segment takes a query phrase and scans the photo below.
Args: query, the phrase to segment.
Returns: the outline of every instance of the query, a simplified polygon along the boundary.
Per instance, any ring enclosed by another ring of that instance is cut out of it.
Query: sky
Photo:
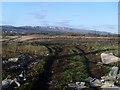
[[[70,27],[74,28],[87,29],[101,31],[105,31],[114,33],[118,33],[118,3],[116,2],[3,2],[2,5],[2,23],[0,23],[0,24],[4,25],[23,26],[55,26]]]

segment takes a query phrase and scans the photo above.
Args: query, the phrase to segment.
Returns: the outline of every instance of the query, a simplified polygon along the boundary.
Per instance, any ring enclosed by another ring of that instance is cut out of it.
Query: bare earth
[[[100,40],[120,40],[118,38],[120,37],[93,37],[79,36],[68,36],[60,35],[52,36],[37,34],[33,34],[35,35],[28,35],[14,36],[8,36],[4,38],[0,38],[0,41],[11,41],[9,40],[16,41],[26,41],[30,40],[28,41],[33,40],[40,40],[41,41],[46,40],[50,41],[48,40],[58,40],[56,39],[63,40],[71,40],[69,39],[75,40],[73,39],[82,40],[82,39],[85,40],[90,39],[99,41]]]

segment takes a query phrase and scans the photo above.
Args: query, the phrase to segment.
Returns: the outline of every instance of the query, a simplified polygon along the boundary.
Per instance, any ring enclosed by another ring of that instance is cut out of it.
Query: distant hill
[[[71,33],[86,34],[98,34],[103,35],[112,34],[108,32],[97,31],[93,30],[80,29],[72,28],[64,27],[50,26],[22,26],[18,27],[5,25],[4,26],[0,26],[1,29],[2,27],[2,33],[5,34],[18,34],[16,35],[21,34],[34,34],[38,33],[47,34],[62,34]]]

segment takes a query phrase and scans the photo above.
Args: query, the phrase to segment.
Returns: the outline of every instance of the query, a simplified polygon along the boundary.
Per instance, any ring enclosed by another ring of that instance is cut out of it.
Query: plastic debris
[[[120,58],[115,56],[111,53],[102,53],[101,55],[101,59],[103,64],[107,64],[114,63],[120,61]]]
[[[109,76],[111,79],[112,81],[112,79],[116,79],[117,77],[118,72],[119,68],[115,66],[113,66],[110,71]]]
[[[77,83],[72,83],[68,84],[69,87],[78,89],[79,90],[85,88],[86,88],[85,83],[86,82],[75,82]]]
[[[21,74],[16,77],[17,78],[12,79],[11,76],[9,76],[5,79],[2,81],[2,90],[6,90],[10,88],[9,87],[15,84],[16,85],[19,87],[20,87],[20,83],[24,82],[25,80],[26,82],[25,71],[22,71]]]

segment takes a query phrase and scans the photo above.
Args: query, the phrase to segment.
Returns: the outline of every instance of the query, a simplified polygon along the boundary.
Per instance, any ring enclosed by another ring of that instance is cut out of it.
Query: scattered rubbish
[[[18,60],[18,58],[9,58],[8,60],[4,60],[3,63],[4,64],[10,63],[11,62],[17,62]]]
[[[101,55],[101,59],[103,64],[107,64],[114,63],[120,61],[120,58],[115,56],[111,53],[102,53]]]
[[[106,90],[107,87],[108,89],[109,90],[111,88],[118,88],[116,89],[120,90],[120,87],[114,85],[114,80],[117,79],[117,76],[119,69],[117,66],[112,66],[114,67],[111,67],[110,71],[108,75],[109,76],[104,77],[106,76],[101,77],[101,80],[96,78],[89,77],[85,79],[85,82],[78,82],[74,83],[68,84],[69,87],[76,88],[79,90],[78,88],[83,89],[81,88],[86,88],[85,83],[86,82],[89,83],[90,87],[94,87],[92,88],[96,87],[97,88]]]
[[[17,58],[9,58],[8,60],[4,60],[3,63],[3,64],[7,64],[11,62],[17,62],[19,60],[28,60],[29,58],[29,56],[28,55],[23,53],[24,54],[20,54]]]
[[[16,78],[12,79],[13,78],[7,78],[3,80],[2,83],[2,90],[8,90],[10,87],[11,86],[14,84],[15,85],[16,84],[19,88],[20,84],[21,83],[17,82]]]
[[[67,85],[72,88],[76,88],[78,90],[85,88],[86,88],[85,83],[86,82],[78,82],[74,83],[71,83]]]
[[[120,90],[120,87],[114,85],[114,80],[118,79],[117,78],[117,76],[119,69],[117,66],[112,66],[114,67],[111,67],[110,71],[108,75],[109,76],[105,76],[101,77],[101,80],[95,78],[89,77],[86,79],[84,80],[89,83],[91,87],[96,87],[101,88],[107,90],[105,88],[118,88],[118,90]],[[108,90],[109,90],[110,89],[108,89]]]
[[[9,61],[5,60],[1,62],[4,64],[9,63],[7,62]]]
[[[109,90],[109,88],[114,88],[118,88],[118,90],[120,90],[120,87],[114,85],[114,80],[118,79],[119,77],[120,79],[120,72],[118,75],[119,69],[120,68],[116,66],[112,66],[114,67],[111,67],[109,74],[106,76],[102,76],[101,79],[100,79],[89,77],[86,79],[85,78],[85,82],[78,82],[72,83],[72,80],[71,82],[70,80],[71,83],[67,85],[70,86],[68,87],[74,88],[78,90],[80,90],[86,88],[87,88],[86,83],[87,82],[89,83],[90,87],[96,87],[104,90],[106,88],[108,88],[108,89]],[[29,68],[33,68],[31,67],[37,63],[36,61],[35,63],[35,59],[33,63],[32,57],[30,58],[32,59],[28,60],[29,59],[29,55],[25,54],[21,54],[17,57],[19,58],[9,58],[8,60],[4,60],[3,63],[6,64],[10,62],[18,62],[16,61],[21,60],[23,61],[18,63],[20,64],[9,66],[9,68],[7,69],[12,70],[19,70],[17,69],[25,70],[25,66],[27,69],[27,67],[29,63]],[[27,80],[25,75],[25,71],[22,71],[20,75],[16,76],[15,78],[11,78],[11,76],[9,76],[5,79],[2,82],[2,90],[6,90],[9,89],[10,86],[15,86],[20,87],[21,84]],[[103,53],[102,52],[101,57],[102,62],[98,62],[97,65],[107,64],[114,63],[120,61],[120,58],[119,58],[115,56],[111,53]],[[56,82],[52,80],[53,81],[51,81],[46,84],[52,85]],[[39,58],[36,56],[34,56],[34,59]],[[45,54],[48,56],[49,56],[49,54]],[[52,72],[53,74],[53,71]]]
[[[110,71],[109,76],[111,79],[112,81],[112,79],[116,79],[117,77],[118,72],[119,68],[117,66],[113,66]]]
[[[25,66],[24,64],[17,64],[19,65],[10,66],[7,70],[13,71],[16,70],[24,70],[25,69],[24,65]]]
[[[106,90],[106,88],[110,88],[108,90],[111,88],[116,88],[118,89],[116,90],[120,90],[120,87],[114,85],[114,82],[112,80],[110,81],[99,80],[99,79],[88,77],[90,78],[85,79],[88,81],[89,81],[90,86],[92,87],[96,87],[100,89]],[[112,90],[113,89],[111,89],[111,90]]]
[[[20,83],[25,82],[26,81],[25,72],[26,71],[22,71],[21,74],[16,77],[16,80]]]
[[[18,57],[20,60],[25,60],[29,59],[29,55],[25,53],[20,54]]]
[[[2,83],[2,89],[5,90],[9,88],[12,82],[12,79],[7,78],[3,80]]]
[[[119,86],[115,86],[113,81],[105,81],[105,82],[100,88],[103,90],[120,90],[120,87]]]
[[[113,89],[116,90],[120,90],[120,87],[113,84],[115,83],[112,81],[107,81],[99,88],[104,88],[104,90],[105,90],[107,89],[105,88],[110,88],[106,90],[113,90]]]
[[[90,81],[90,85],[93,87],[98,87],[102,86],[102,84],[101,80],[94,78],[94,79]]]
[[[17,62],[18,60],[18,58],[9,58],[8,61],[11,62]]]
[[[46,55],[49,56],[49,54]]]
[[[89,83],[91,87],[99,87],[103,85],[101,84],[103,84],[101,80],[95,78],[89,77],[86,79],[84,80]]]
[[[109,76],[102,76],[101,79],[104,80],[114,80],[118,78],[119,76],[118,72],[119,74],[119,68],[117,66],[113,66],[110,70],[109,74],[107,75]]]
[[[51,85],[55,83],[55,81],[53,80],[47,83],[50,85]]]
[[[10,86],[14,86],[15,88],[15,86],[20,87],[20,84],[24,81],[26,81],[25,72],[26,71],[22,71],[21,74],[16,77],[12,79],[12,78],[13,77],[9,76],[5,79],[2,81],[2,90],[6,90],[10,88]]]

